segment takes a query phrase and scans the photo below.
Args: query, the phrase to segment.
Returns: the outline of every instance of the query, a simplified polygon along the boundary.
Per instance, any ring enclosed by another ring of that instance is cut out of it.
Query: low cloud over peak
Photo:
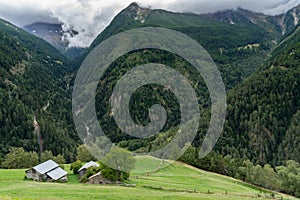
[[[74,37],[69,37],[70,45],[73,46],[85,47],[89,45],[101,31],[108,25],[115,15],[127,6],[132,3],[132,0],[124,0],[120,1],[114,0],[109,1],[101,0],[42,0],[44,1],[36,0],[0,0],[0,17],[14,23],[19,26],[23,26],[40,21],[55,23],[60,23],[64,24],[64,27],[73,27],[79,34]],[[167,0],[163,1],[159,0],[143,0],[142,6],[164,9],[177,12],[182,12],[205,13],[228,9],[233,9],[240,7],[254,11],[261,12],[272,15],[280,14],[300,4],[300,0],[267,0],[254,2],[250,0],[216,0],[212,1],[204,0]]]

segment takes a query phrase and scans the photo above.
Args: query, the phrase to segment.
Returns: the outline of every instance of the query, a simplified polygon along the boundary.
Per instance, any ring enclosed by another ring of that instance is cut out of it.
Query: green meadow
[[[89,199],[114,200],[126,199],[131,200],[139,200],[143,199],[148,200],[158,199],[169,200],[199,199],[208,200],[222,199],[226,200],[255,199],[268,199],[272,198],[281,199],[297,199],[292,197],[252,186],[231,178],[197,169],[179,162],[176,162],[162,169],[157,169],[150,173],[142,173],[166,164],[161,165],[161,161],[147,157],[141,157],[137,159],[136,166],[137,170],[132,172],[128,184],[135,184],[135,187],[129,187],[118,185],[92,185],[79,183],[76,175],[71,174],[69,169],[71,165],[65,165],[65,169],[69,172],[69,183],[55,183],[37,182],[24,180],[25,170],[10,170],[0,169],[0,199],[3,200],[17,199],[24,200],[49,199],[54,200],[58,199],[75,200]]]

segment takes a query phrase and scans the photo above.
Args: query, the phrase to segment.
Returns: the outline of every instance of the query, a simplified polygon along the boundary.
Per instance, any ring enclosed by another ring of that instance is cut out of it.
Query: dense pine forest
[[[68,83],[66,72],[67,68],[68,60],[53,47],[41,39],[31,35],[19,28],[5,21],[0,21],[0,35],[1,39],[0,46],[0,82],[1,86],[0,127],[0,137],[1,155],[8,153],[10,147],[24,147],[26,150],[39,152],[38,136],[34,131],[34,116],[39,126],[42,137],[43,150],[51,149],[55,155],[59,154],[63,154],[67,160],[73,160],[72,155],[75,151],[76,147],[79,142],[73,125],[70,94],[67,87]]]

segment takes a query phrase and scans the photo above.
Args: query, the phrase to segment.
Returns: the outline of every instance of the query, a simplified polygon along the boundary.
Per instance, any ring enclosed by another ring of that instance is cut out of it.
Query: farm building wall
[[[29,179],[35,180],[37,181],[41,181],[43,180],[43,176],[44,175],[40,174],[33,169],[29,169],[31,170],[27,170],[26,173],[26,178]]]
[[[90,177],[88,183],[91,184],[110,184],[114,183],[106,179],[99,173],[97,174],[96,174]]]

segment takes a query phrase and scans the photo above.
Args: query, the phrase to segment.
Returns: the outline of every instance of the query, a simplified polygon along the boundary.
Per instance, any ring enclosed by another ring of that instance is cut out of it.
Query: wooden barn
[[[106,179],[101,175],[101,172],[100,172],[96,174],[95,174],[88,178],[88,183],[91,184],[113,184],[113,182]]]
[[[80,177],[84,176],[85,175],[88,168],[93,167],[99,167],[99,164],[93,161],[91,161],[89,162],[84,165],[78,170],[79,176]]]
[[[68,173],[61,168],[60,168],[58,164],[52,160],[49,160],[36,166],[26,171],[26,178],[38,181],[67,181],[67,175]]]

